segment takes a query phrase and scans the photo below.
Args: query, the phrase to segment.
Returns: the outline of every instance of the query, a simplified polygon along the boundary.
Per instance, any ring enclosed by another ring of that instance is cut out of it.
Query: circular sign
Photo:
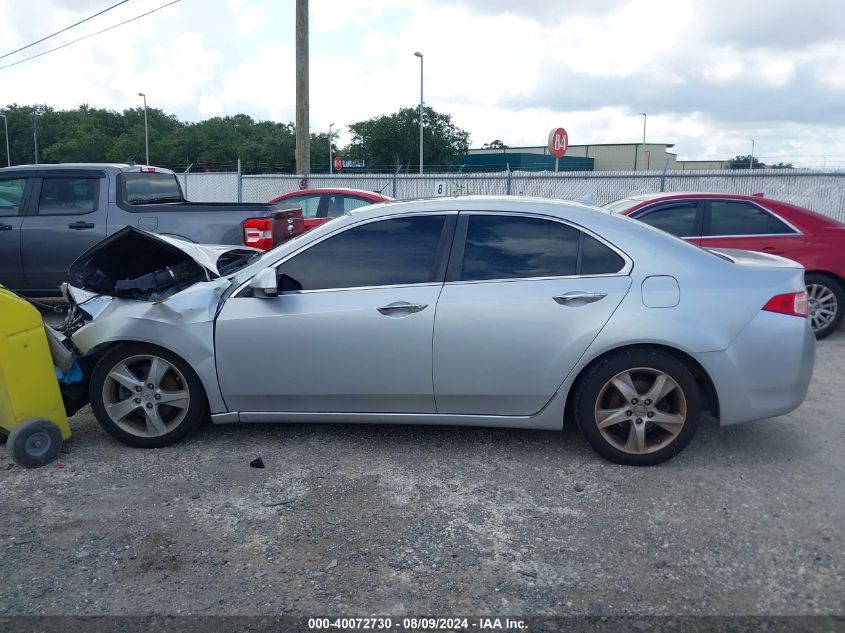
[[[338,156],[334,156],[333,162],[334,170],[338,172],[342,170],[343,166],[343,161],[342,157]]]
[[[548,148],[552,155],[557,158],[564,156],[568,148],[568,134],[564,128],[556,128],[551,130],[548,140]]]

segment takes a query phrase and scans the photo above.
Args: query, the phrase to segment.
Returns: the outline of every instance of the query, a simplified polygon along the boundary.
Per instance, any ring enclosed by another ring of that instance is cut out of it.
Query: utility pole
[[[297,174],[310,174],[310,150],[309,95],[309,56],[308,33],[308,0],[296,0],[295,34],[296,64],[296,120],[295,124],[296,146],[296,164]]]
[[[335,124],[330,122],[329,129],[328,139],[329,155],[329,174],[333,174],[333,163],[332,140],[332,129]]]
[[[7,115],[4,114],[0,115],[4,120],[5,138],[6,148],[7,162],[7,166],[11,167],[10,157],[8,128]]]
[[[420,96],[419,119],[419,151],[420,155],[419,164],[419,174],[423,175],[423,116],[424,110],[423,87],[423,55],[420,51],[413,54],[420,59]]]
[[[145,143],[145,147],[146,165],[150,165],[149,150],[148,135],[147,106],[146,97],[145,93],[139,92],[138,95],[143,97],[144,111],[144,123]]]
[[[648,170],[648,166],[646,164],[645,151],[646,153],[646,131],[647,117],[647,113],[643,112],[639,113],[643,116],[643,139],[642,143],[643,163],[643,168]]]
[[[754,154],[755,148],[755,139],[751,138],[751,144],[752,142],[751,149],[751,153],[749,159],[749,169],[753,169]]]
[[[33,111],[31,115],[33,122],[33,128],[34,150],[34,164],[38,164],[38,153],[37,130],[37,124],[36,122],[38,114],[37,112]]]

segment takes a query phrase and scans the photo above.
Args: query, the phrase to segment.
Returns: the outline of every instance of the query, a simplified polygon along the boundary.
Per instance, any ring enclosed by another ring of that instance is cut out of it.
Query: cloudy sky
[[[722,158],[749,153],[754,137],[757,155],[764,161],[787,161],[806,166],[845,166],[845,2],[838,0],[356,0],[311,0],[311,124],[314,130],[340,126],[419,103],[419,62],[413,51],[425,53],[425,102],[470,132],[474,147],[497,138],[511,146],[544,144],[551,127],[566,126],[572,144],[640,141],[643,111],[648,113],[648,141],[672,143],[682,159]],[[286,122],[294,119],[294,0],[183,0],[157,13],[43,57],[0,70],[0,103],[45,103],[61,109],[81,104],[118,109],[140,106],[139,91],[146,92],[150,104],[187,120],[244,112],[256,118]],[[0,0],[0,56],[113,4],[118,0]],[[158,7],[170,0],[130,0],[118,8],[35,47],[0,60],[0,67]]]

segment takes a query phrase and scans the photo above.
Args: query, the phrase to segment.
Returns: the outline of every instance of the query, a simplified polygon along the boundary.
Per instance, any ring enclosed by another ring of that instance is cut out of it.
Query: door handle
[[[407,312],[410,314],[424,310],[429,304],[415,304],[404,302],[396,302],[376,309],[383,315],[391,315],[397,312]]]
[[[93,223],[81,221],[79,221],[68,224],[68,228],[75,230],[82,230],[95,228],[95,224]]]
[[[777,249],[776,247],[767,246],[762,249],[762,252],[770,254],[779,255],[784,255],[785,251]]]
[[[13,226],[8,224],[0,224],[0,231],[9,231],[13,230]]]
[[[606,293],[591,293],[579,291],[573,291],[552,297],[559,305],[583,305],[595,302],[600,300],[607,296]]]

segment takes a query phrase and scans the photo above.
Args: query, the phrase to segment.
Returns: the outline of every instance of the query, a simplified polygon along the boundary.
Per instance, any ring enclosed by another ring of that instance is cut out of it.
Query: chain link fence
[[[745,194],[762,193],[768,197],[796,204],[845,222],[845,171],[811,171],[774,169],[770,170],[682,171],[660,172],[535,172],[509,171],[496,173],[402,174],[326,174],[303,176],[286,174],[248,175],[233,173],[194,173],[177,175],[189,200],[197,201],[242,202],[265,202],[277,196],[300,189],[303,184],[308,188],[342,187],[374,191],[399,199],[476,194],[519,195],[572,200],[580,199],[599,205],[634,194],[657,192],[715,192]]]

